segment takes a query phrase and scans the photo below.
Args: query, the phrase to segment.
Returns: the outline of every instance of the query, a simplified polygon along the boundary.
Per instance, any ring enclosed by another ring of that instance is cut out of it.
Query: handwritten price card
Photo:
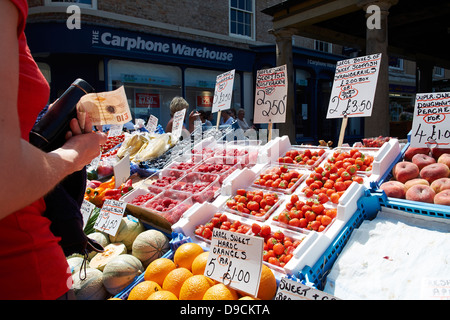
[[[254,123],[284,123],[286,115],[287,89],[288,82],[286,65],[273,68],[260,70],[257,71],[256,82],[255,100]]]
[[[184,119],[185,119],[186,109],[182,109],[182,110],[176,112],[173,117],[173,122],[172,133],[174,136],[174,137],[178,138],[180,137],[182,132]]]
[[[339,61],[337,64],[334,79],[327,115],[327,119],[333,118],[354,117],[366,117],[371,116],[375,92],[377,83],[381,60],[381,53]]]
[[[232,70],[225,73],[221,74],[216,77],[216,83],[212,108],[212,113],[220,111],[229,109],[231,106],[231,102],[232,98],[234,81],[235,75],[235,70]]]
[[[335,297],[327,294],[323,292],[302,284],[296,281],[283,277],[280,281],[275,298],[275,300],[339,300]]]
[[[106,199],[101,209],[97,219],[93,227],[98,230],[109,234],[115,236],[126,208],[127,203],[126,202],[109,199]]]
[[[410,145],[413,147],[431,147],[448,148],[450,145],[450,92],[440,92],[438,93],[424,93],[416,94],[416,100],[411,134]]]
[[[146,128],[150,133],[156,132],[154,131],[156,130],[158,123],[158,118],[153,115],[150,115],[150,116],[147,123]]]
[[[258,291],[262,267],[263,238],[259,237],[251,236],[214,228],[212,238],[207,264],[204,275],[231,287],[238,290],[241,290],[251,295],[256,296]]]

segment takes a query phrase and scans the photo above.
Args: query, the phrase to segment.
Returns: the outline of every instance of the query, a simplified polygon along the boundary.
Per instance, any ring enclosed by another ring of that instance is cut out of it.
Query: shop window
[[[440,77],[444,77],[444,68],[440,67],[434,67],[434,75]]]
[[[389,69],[393,70],[402,71],[404,70],[404,65],[403,67],[404,60],[400,58],[396,57],[389,56]]]
[[[185,71],[185,87],[186,99],[190,106],[190,111],[195,110],[211,111],[213,102],[216,79],[217,75],[224,73],[225,71],[206,70],[202,69],[188,68]],[[233,88],[233,95],[231,104],[231,108],[233,108],[237,111],[241,106],[241,102],[240,76],[236,71]],[[214,114],[214,123],[216,123],[216,119]]]
[[[116,60],[112,60],[108,62],[108,90],[112,90],[124,85],[128,101],[133,118],[133,122],[138,118],[143,119],[146,123],[149,116],[153,115],[159,119],[158,123],[165,127],[170,118],[170,103],[174,96],[182,96],[182,73],[180,68],[174,66],[170,66],[146,63]]]
[[[57,5],[67,6],[72,4],[77,5],[81,7],[85,7],[90,8],[97,9],[97,0],[45,0],[45,4],[46,6]]]
[[[332,53],[332,44],[327,42],[316,40],[314,40],[314,49],[318,51],[330,53]]]
[[[231,35],[235,35],[244,37],[254,39],[254,21],[255,17],[254,10],[254,0],[230,0],[230,8],[229,31]]]
[[[311,104],[311,84],[310,73],[304,70],[296,69],[295,72],[296,103],[296,111],[295,113],[296,117],[295,121],[296,127],[296,139],[301,140],[308,139],[308,137],[312,137],[312,129],[313,113],[312,115],[313,108]]]

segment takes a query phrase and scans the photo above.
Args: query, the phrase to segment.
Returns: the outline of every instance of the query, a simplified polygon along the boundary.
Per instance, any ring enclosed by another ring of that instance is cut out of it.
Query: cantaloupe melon
[[[144,268],[140,260],[132,255],[128,254],[123,254],[116,257],[109,262],[105,267],[103,273],[103,284],[108,292],[113,295],[115,295],[119,293],[129,285],[133,282],[133,280],[143,272],[144,272]]]
[[[88,235],[86,236],[89,237],[89,238],[94,240],[98,243],[104,248],[109,244],[111,243],[107,234],[100,232],[95,232]],[[98,253],[95,251],[93,251],[89,253],[88,258],[90,260]]]
[[[67,261],[71,270],[72,274],[76,273],[80,268],[82,264],[84,259],[82,255],[74,255],[67,257]],[[86,267],[89,267],[89,263],[90,262],[86,261]]]
[[[116,257],[120,255],[128,253],[125,244],[121,243],[122,242],[118,242],[116,243],[111,243],[104,248],[104,252],[96,254],[91,260],[90,263],[90,267],[98,269],[102,272],[107,263]]]
[[[128,251],[132,250],[132,245],[135,239],[141,232],[145,231],[144,225],[137,219],[134,219],[127,216],[122,218],[119,226],[115,236],[109,235],[110,242],[123,242],[126,246]]]
[[[169,239],[161,232],[154,229],[150,229],[139,234],[133,243],[132,250],[132,254],[136,257],[141,261],[145,268],[154,260],[161,257],[163,255],[170,249],[169,243]]]
[[[106,289],[103,284],[103,275],[101,271],[97,269],[91,268],[81,269],[81,275],[79,271],[72,276],[73,280],[73,287],[75,295],[78,300],[105,300],[109,295]],[[84,273],[86,270],[86,274]]]

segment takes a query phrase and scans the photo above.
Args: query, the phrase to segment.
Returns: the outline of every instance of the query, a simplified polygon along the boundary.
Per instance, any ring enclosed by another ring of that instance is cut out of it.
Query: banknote
[[[80,99],[77,105],[77,110],[88,114],[91,120],[93,125],[103,125],[124,124],[132,120],[132,118],[125,91],[123,85],[117,89],[112,91],[86,94]]]

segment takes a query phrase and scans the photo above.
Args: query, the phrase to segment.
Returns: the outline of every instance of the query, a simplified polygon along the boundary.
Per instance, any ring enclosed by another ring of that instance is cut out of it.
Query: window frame
[[[45,0],[44,3],[45,6],[65,6],[76,5],[82,8],[98,9],[97,8],[97,0],[90,0],[91,4],[81,3],[77,3],[76,0],[74,1],[59,1],[49,0]]]
[[[252,4],[252,11],[250,11],[244,10],[240,8],[234,7],[233,8],[231,4],[232,0],[229,0],[228,11],[228,30],[229,36],[235,37],[237,38],[255,40],[256,29],[255,25],[256,21],[255,4],[255,0],[250,0]],[[231,15],[232,10],[240,11],[242,12],[251,14],[250,24],[251,30],[250,32],[252,34],[249,36],[242,34],[234,33],[230,30],[232,30],[232,26]]]

